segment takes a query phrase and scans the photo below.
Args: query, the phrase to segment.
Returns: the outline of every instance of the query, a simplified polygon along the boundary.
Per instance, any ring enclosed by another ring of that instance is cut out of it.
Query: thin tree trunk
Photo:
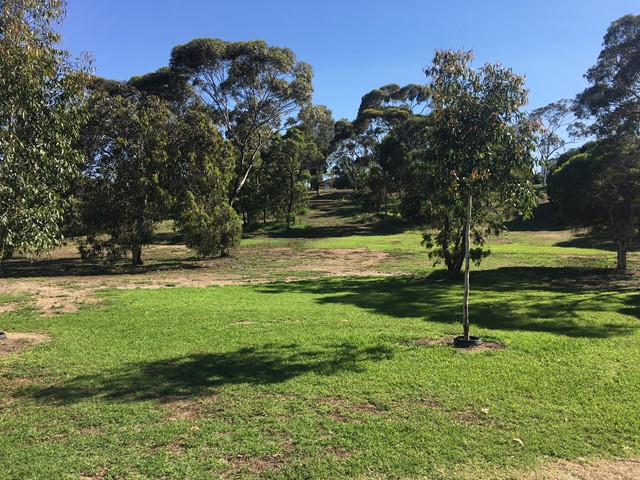
[[[468,307],[469,295],[470,254],[470,229],[472,206],[472,196],[469,192],[468,200],[466,224],[465,225],[465,262],[464,285],[463,314],[463,334],[465,340],[469,340],[469,305]]]

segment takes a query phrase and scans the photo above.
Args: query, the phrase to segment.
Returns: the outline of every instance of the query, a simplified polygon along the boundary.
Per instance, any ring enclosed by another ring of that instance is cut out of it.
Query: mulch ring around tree
[[[6,338],[0,338],[0,357],[21,352],[32,347],[49,342],[51,340],[49,336],[44,334],[23,332],[8,332],[4,331]]]
[[[482,344],[478,346],[474,346],[466,348],[456,348],[456,351],[474,353],[490,350],[503,350],[506,348],[503,344],[493,341],[487,340],[483,340]],[[419,338],[413,339],[413,342],[418,345],[428,347],[439,345],[447,345],[453,347],[454,336],[446,336],[439,338]]]

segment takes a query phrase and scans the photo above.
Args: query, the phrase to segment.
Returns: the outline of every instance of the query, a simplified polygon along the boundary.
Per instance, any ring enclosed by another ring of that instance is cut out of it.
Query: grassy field
[[[620,276],[611,271],[616,255],[605,243],[553,228],[551,223],[511,224],[511,231],[492,243],[492,255],[472,273],[471,317],[473,332],[492,342],[493,347],[478,351],[456,351],[447,342],[460,332],[462,285],[446,281],[420,245],[421,233],[363,216],[337,194],[325,194],[315,201],[311,212],[292,231],[262,231],[247,237],[232,259],[200,260],[179,244],[180,238],[164,225],[155,244],[147,248],[145,267],[135,272],[126,266],[82,265],[72,255],[72,245],[37,263],[18,259],[3,264],[0,326],[10,334],[38,333],[38,345],[0,355],[0,478],[137,478],[209,478],[341,479],[423,478],[432,479],[637,478],[640,449],[640,298],[635,274]],[[635,252],[629,260],[634,273],[639,263]]]

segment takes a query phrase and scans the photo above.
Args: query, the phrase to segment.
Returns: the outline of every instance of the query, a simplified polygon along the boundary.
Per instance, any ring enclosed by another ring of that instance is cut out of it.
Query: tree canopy
[[[549,186],[549,193],[561,216],[561,220],[566,226],[578,228],[588,228],[592,233],[608,235],[613,241],[617,251],[616,269],[622,271],[627,270],[627,254],[631,241],[638,235],[640,225],[640,146],[636,139],[610,139],[588,144],[582,152],[578,151],[566,162],[552,174]]]
[[[65,2],[58,0],[6,0],[0,3],[0,257],[11,254],[14,250],[27,253],[40,254],[53,248],[60,240],[62,219],[66,198],[71,182],[78,173],[81,157],[75,146],[83,120],[82,95],[87,64],[74,65],[66,52],[57,47],[60,38],[54,27],[63,20]]]
[[[595,65],[588,70],[585,77],[591,85],[576,97],[576,112],[582,118],[593,118],[595,121],[590,131],[601,137],[630,134],[637,135],[640,131],[640,16],[626,15],[612,23],[604,36],[602,49]]]
[[[303,62],[298,62],[290,49],[268,45],[262,41],[238,42],[227,42],[219,39],[201,38],[176,47],[172,50],[170,64],[172,69],[189,79],[202,100],[211,109],[215,120],[238,151],[234,178],[229,195],[229,203],[233,206],[251,171],[259,160],[261,150],[266,147],[273,134],[281,129],[286,117],[311,101],[313,76],[311,67]]]

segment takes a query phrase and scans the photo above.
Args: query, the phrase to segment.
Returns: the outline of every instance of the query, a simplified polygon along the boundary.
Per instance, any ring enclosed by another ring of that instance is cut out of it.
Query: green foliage
[[[142,246],[150,241],[155,223],[162,219],[167,210],[169,199],[166,187],[167,167],[170,149],[170,133],[172,129],[172,116],[167,104],[154,96],[142,97],[125,85],[121,85],[122,91],[115,93],[97,89],[90,99],[89,108],[92,115],[83,132],[83,144],[86,152],[85,177],[79,195],[82,207],[81,220],[87,240],[80,245],[83,258],[100,256],[107,251],[109,259],[117,258],[127,251],[132,251],[132,264],[137,265],[142,263],[141,252]]]
[[[632,240],[637,236],[640,226],[640,148],[636,142],[607,140],[592,145],[585,152],[574,155],[552,175],[549,189],[549,193],[565,224],[572,227],[588,228],[594,233],[606,234],[613,240],[618,252],[617,269],[625,271],[627,267],[627,251]]]
[[[616,134],[624,135],[628,134],[637,135],[640,128],[640,64],[640,16],[626,15],[612,23],[603,39],[603,47],[596,64],[588,70],[585,76],[591,85],[576,97],[577,114],[581,117],[596,119],[590,131],[604,137]]]
[[[315,145],[318,152],[313,158],[307,160],[308,168],[311,179],[311,188],[318,190],[323,180],[323,175],[327,170],[328,157],[330,153],[330,149],[335,135],[335,122],[333,118],[331,110],[322,105],[310,105],[302,108],[298,115],[298,124],[295,126],[304,134],[307,141],[312,141]]]
[[[71,182],[77,174],[81,157],[75,146],[84,117],[82,109],[82,94],[86,76],[84,66],[78,67],[72,64],[67,53],[58,48],[59,36],[54,28],[60,23],[64,15],[65,2],[60,0],[3,0],[0,4],[0,258],[17,251],[39,255],[53,248],[60,240],[65,201]]]
[[[527,92],[524,86],[524,77],[514,75],[511,70],[499,65],[486,64],[478,70],[471,68],[472,52],[438,51],[427,73],[431,80],[429,85],[432,111],[429,119],[428,147],[423,164],[427,172],[430,197],[423,205],[424,214],[429,224],[440,232],[428,245],[437,246],[435,254],[443,257],[451,274],[459,273],[462,262],[460,255],[465,245],[464,230],[468,199],[473,197],[473,207],[471,223],[477,248],[482,247],[482,239],[487,232],[496,233],[509,212],[528,216],[537,202],[530,179],[533,167],[533,139],[535,125],[525,119],[521,107],[526,104]]]
[[[229,142],[224,140],[212,122],[208,112],[198,107],[190,108],[181,118],[177,128],[173,133],[174,138],[173,163],[170,167],[170,171],[174,176],[172,183],[176,200],[177,219],[176,224],[184,233],[187,246],[196,250],[200,256],[228,255],[231,249],[239,243],[241,232],[241,222],[237,214],[227,203],[227,195],[233,174],[234,163],[237,152]]]
[[[238,150],[233,184],[229,194],[229,203],[233,205],[254,167],[259,163],[260,153],[267,145],[272,135],[281,129],[286,116],[311,101],[313,75],[310,65],[298,61],[290,49],[271,46],[262,41],[238,42],[227,42],[218,39],[200,38],[172,49],[170,65],[173,70],[189,79],[202,100],[211,110],[216,122],[221,126],[227,139],[231,141]]]
[[[232,248],[239,244],[242,231],[242,223],[235,210],[227,202],[214,204],[203,202],[201,198],[196,198],[193,193],[189,191],[179,219],[179,225],[184,234],[185,242],[187,246],[196,250],[200,256],[209,257],[216,255],[227,256]]]
[[[531,114],[531,120],[537,123],[539,127],[535,133],[535,143],[538,156],[538,166],[541,167],[542,184],[546,186],[549,170],[552,163],[561,150],[564,151],[566,147],[570,142],[563,136],[570,132],[575,133],[574,121],[574,116],[571,103],[568,100],[564,99],[557,102],[554,102],[535,110]]]

